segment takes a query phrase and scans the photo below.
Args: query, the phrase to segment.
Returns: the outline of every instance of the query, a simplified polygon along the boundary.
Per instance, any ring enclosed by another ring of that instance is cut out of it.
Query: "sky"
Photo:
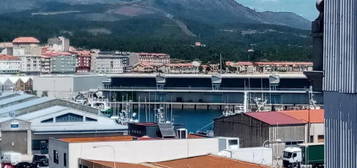
[[[318,12],[315,6],[316,2],[316,0],[235,0],[238,2],[243,5],[251,8],[261,12],[262,11],[286,12],[293,12],[310,20],[313,20],[317,18]]]

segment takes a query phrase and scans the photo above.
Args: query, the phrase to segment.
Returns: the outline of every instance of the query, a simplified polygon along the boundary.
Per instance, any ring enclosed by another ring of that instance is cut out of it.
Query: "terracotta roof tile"
[[[18,57],[9,55],[4,55],[0,54],[0,59],[1,61],[16,60],[20,60]]]
[[[16,38],[11,42],[16,43],[30,43],[28,44],[33,43],[39,43],[41,42],[37,39],[33,37],[19,37],[17,38]]]

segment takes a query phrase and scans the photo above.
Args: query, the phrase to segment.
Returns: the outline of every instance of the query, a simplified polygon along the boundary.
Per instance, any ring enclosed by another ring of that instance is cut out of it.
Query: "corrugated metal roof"
[[[289,116],[297,119],[306,121],[307,122],[309,121],[311,123],[324,123],[324,110],[322,109],[318,109],[320,110],[297,110],[285,111],[281,111],[281,113],[283,113]]]
[[[42,116],[46,116],[47,115],[52,114],[63,111],[69,109],[68,107],[58,106],[55,106],[47,108],[37,111],[33,112],[18,116],[17,118],[19,119],[28,121],[29,120],[38,118]]]
[[[6,115],[10,112],[14,112],[18,110],[22,109],[36,105],[47,102],[48,101],[53,100],[53,99],[46,97],[40,97],[42,98],[35,99],[21,103],[16,104],[9,106],[0,109],[0,115],[4,116],[2,115],[6,114]]]
[[[0,107],[2,107],[2,106],[10,103],[14,103],[18,101],[25,100],[29,98],[34,97],[34,95],[24,94],[19,95],[14,97],[11,97],[0,100]]]
[[[5,99],[8,97],[12,97],[18,94],[14,93],[15,92],[1,92],[0,99],[0,100]]]
[[[247,115],[261,121],[270,125],[290,125],[305,124],[306,122],[307,121],[300,120],[289,116],[280,112],[253,112],[249,113],[244,113]]]

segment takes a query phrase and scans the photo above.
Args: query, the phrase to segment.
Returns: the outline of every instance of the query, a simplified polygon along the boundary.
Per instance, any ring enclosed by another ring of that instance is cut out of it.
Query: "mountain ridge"
[[[211,24],[234,24],[238,23],[257,24],[269,24],[282,25],[300,29],[309,30],[311,23],[306,19],[294,13],[288,12],[257,12],[254,10],[244,6],[233,0],[154,0],[20,0],[16,1],[8,0],[0,0],[2,5],[0,5],[0,13],[16,12],[30,10],[41,10],[41,8],[46,8],[46,4],[53,2],[61,3],[71,5],[82,5],[105,4],[111,4],[105,12],[103,13],[108,14],[107,12],[116,8],[125,7],[139,8],[152,10],[158,14],[167,13],[178,18],[188,18]],[[114,13],[111,17],[116,17],[121,14]]]

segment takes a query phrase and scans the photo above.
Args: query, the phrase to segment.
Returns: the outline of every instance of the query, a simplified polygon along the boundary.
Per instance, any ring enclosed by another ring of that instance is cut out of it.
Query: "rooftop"
[[[27,44],[32,44],[32,43],[36,44],[41,42],[37,39],[33,37],[20,37],[16,38],[11,42],[21,44],[22,42],[22,44],[26,43]]]
[[[134,138],[131,136],[110,136],[106,137],[90,137],[72,138],[63,138],[58,140],[69,143],[77,143],[94,142],[100,142],[117,141],[132,141]]]
[[[281,66],[300,66],[302,65],[307,66],[313,66],[313,63],[311,62],[251,62],[247,61],[243,62],[234,62],[228,61],[227,63],[226,61],[226,65],[231,66],[251,66],[255,65],[260,66],[268,65]]]
[[[6,61],[15,60],[13,61],[17,60],[20,60],[19,57],[8,55],[6,55],[0,54],[0,61]]]
[[[304,124],[307,122],[290,116],[280,112],[250,112],[245,114],[247,115],[261,121],[270,125],[295,125]]]
[[[201,156],[188,158],[162,162],[154,163],[152,164],[163,168],[182,168],[186,167],[191,168],[266,168],[266,166],[241,161],[217,156],[209,155],[203,155],[205,156]]]
[[[149,122],[142,122],[138,123],[134,123],[134,125],[143,126],[157,126],[158,124],[157,123]]]
[[[260,165],[252,163],[240,161],[222,157],[211,155],[203,155],[205,156],[200,156],[187,158],[168,161],[160,162],[149,163],[133,164],[117,162],[115,164],[112,162],[106,161],[102,161],[86,160],[86,162],[89,162],[92,166],[92,164],[96,164],[99,166],[105,166],[105,168],[113,168],[114,164],[116,167],[129,168],[269,168],[266,166]]]
[[[282,113],[289,116],[297,119],[302,120],[306,122],[315,123],[324,123],[324,111],[323,109],[320,109],[316,110],[297,110],[285,111],[281,111],[281,113]]]
[[[0,48],[12,48],[13,47],[13,43],[9,42],[3,42],[1,43],[0,44]]]

